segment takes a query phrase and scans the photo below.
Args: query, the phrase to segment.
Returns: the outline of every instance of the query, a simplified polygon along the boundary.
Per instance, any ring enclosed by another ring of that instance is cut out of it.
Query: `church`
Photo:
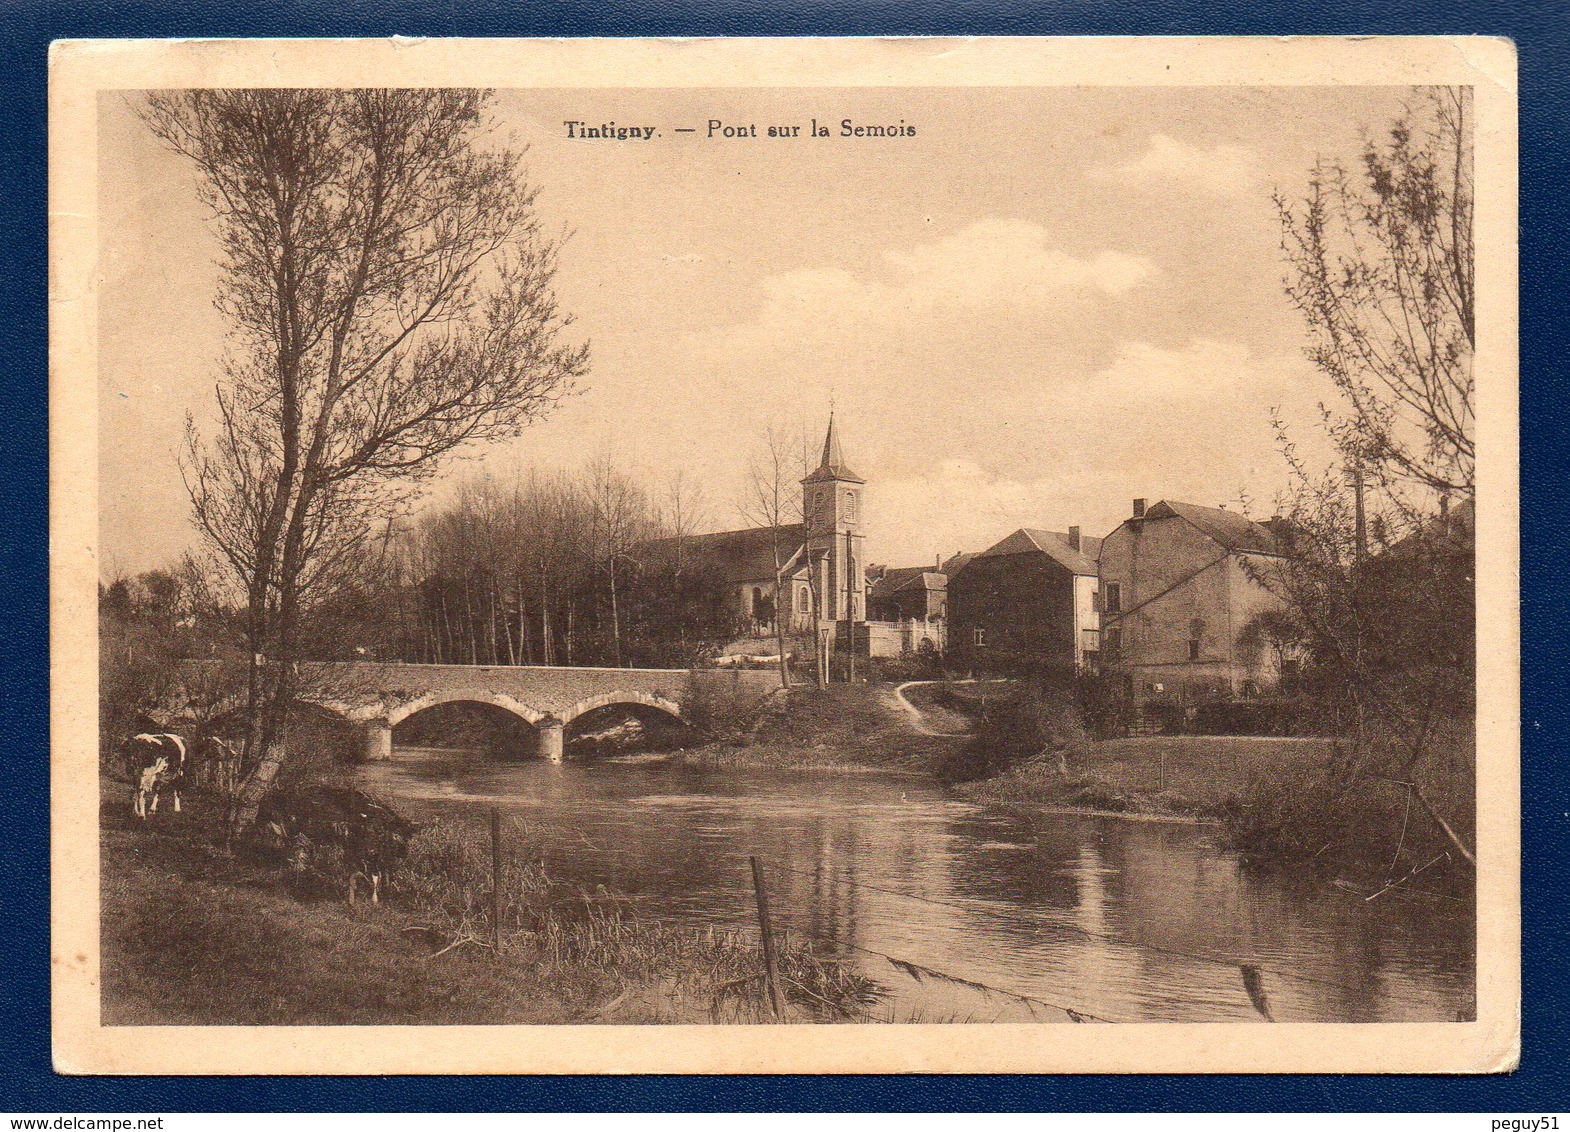
[[[817,467],[802,480],[801,512],[804,522],[684,537],[681,556],[700,566],[724,591],[724,601],[740,625],[740,637],[754,641],[758,653],[773,651],[777,617],[787,638],[815,640],[820,647],[867,656],[897,656],[903,653],[943,651],[946,576],[938,566],[894,569],[868,565],[865,552],[866,481],[847,464],[834,418],[831,414]]]
[[[802,514],[805,522],[692,536],[684,540],[683,554],[703,564],[725,589],[727,599],[750,636],[766,639],[775,633],[775,619],[779,617],[788,636],[808,635],[842,650],[854,641],[866,652],[867,584],[863,526],[866,482],[847,465],[834,420],[830,417],[819,466],[802,480]]]
[[[684,554],[708,566],[725,589],[738,617],[754,637],[772,637],[777,614],[789,636],[826,632],[830,642],[844,642],[867,617],[867,578],[862,527],[866,481],[847,466],[833,418],[823,440],[823,460],[802,482],[802,522],[692,536],[685,540]]]

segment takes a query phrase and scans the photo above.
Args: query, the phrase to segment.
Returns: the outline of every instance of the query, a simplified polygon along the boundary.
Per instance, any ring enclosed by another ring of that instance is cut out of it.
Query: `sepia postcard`
[[[1517,1064],[1520,1028],[1516,63],[1500,39],[287,40],[57,42],[50,61],[53,1013],[55,1067],[68,1074],[1275,1072],[1504,1072]]]

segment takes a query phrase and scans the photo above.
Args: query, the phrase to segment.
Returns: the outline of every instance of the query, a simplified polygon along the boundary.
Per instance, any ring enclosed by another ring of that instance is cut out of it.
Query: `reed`
[[[635,913],[624,895],[600,889],[587,893],[553,881],[525,831],[503,851],[500,936],[505,954],[535,966],[536,972],[566,985],[578,980],[584,999],[604,992],[607,975],[623,989],[643,986],[645,993],[596,1010],[594,1020],[619,1019],[629,1009],[689,1015],[707,1003],[710,1016],[732,1021],[770,1021],[764,992],[759,942],[754,932],[667,921]],[[423,924],[436,957],[459,945],[489,950],[492,897],[490,845],[485,829],[460,823],[438,822],[420,832],[391,880],[391,900]],[[819,1021],[865,1020],[866,1010],[882,998],[882,985],[856,972],[824,946],[793,938],[781,948],[780,969],[788,1000],[795,1014]],[[663,1003],[650,1004],[648,988],[655,988]]]

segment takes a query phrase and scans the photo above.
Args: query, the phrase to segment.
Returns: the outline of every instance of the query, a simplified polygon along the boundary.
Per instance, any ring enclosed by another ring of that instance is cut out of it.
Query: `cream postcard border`
[[[803,1072],[1485,1072],[1512,1069],[1519,1056],[1520,1010],[1518,339],[1516,61],[1513,45],[1495,38],[1394,38],[571,40],[294,40],[76,41],[55,43],[49,60],[50,320],[52,1006],[54,1066],[64,1073],[157,1074]],[[1410,85],[1461,84],[1475,87],[1478,452],[1478,1021],[1446,1024],[1293,1024],[711,1026],[289,1027],[102,1027],[99,1020],[99,833],[97,767],[97,94],[104,90],[247,86],[681,87]]]

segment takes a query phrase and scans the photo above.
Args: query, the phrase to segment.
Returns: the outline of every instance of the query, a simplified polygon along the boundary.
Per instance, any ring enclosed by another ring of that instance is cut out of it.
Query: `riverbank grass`
[[[1063,758],[1046,757],[1030,760],[991,778],[960,785],[959,790],[972,800],[992,804],[1014,804],[1169,816],[1218,817],[1226,804],[1260,779],[1322,765],[1335,749],[1331,740],[1269,737],[1209,736],[1154,736],[1087,742],[1063,753]]]
[[[376,1025],[772,1022],[756,934],[657,921],[634,914],[615,893],[570,891],[551,882],[537,855],[515,839],[504,857],[500,956],[492,946],[489,835],[483,824],[435,824],[418,834],[378,905],[347,905],[341,880],[326,870],[298,872],[220,850],[217,799],[193,796],[184,813],[133,825],[118,789],[109,788],[102,813],[102,1017],[108,1025]],[[780,965],[791,1021],[868,1021],[883,989],[804,940],[782,939]]]
[[[800,685],[774,700],[744,733],[677,756],[688,765],[713,768],[793,769],[930,773],[965,737],[919,735],[893,700],[893,685],[834,685],[821,688]]]

